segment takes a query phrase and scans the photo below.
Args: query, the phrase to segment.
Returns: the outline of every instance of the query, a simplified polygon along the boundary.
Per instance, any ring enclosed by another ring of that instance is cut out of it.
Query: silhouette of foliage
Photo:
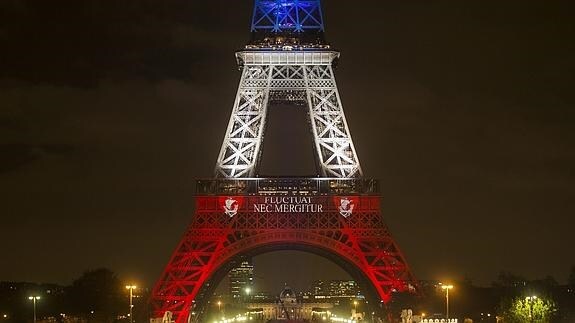
[[[84,272],[82,276],[74,281],[67,291],[68,292],[69,308],[70,312],[98,322],[112,322],[121,309],[120,307],[123,303],[123,286],[115,273],[108,269],[102,268]]]
[[[546,298],[535,298],[529,299],[525,297],[515,297],[515,298],[503,300],[501,306],[501,313],[504,318],[504,322],[509,323],[524,323],[528,322],[537,323],[547,323],[551,322],[557,310],[555,303],[553,300]]]

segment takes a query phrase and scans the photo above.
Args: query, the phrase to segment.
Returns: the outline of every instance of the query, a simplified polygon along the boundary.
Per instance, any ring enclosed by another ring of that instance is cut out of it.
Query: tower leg
[[[362,172],[342,106],[333,71],[331,64],[306,66],[305,72],[306,78],[306,88],[310,119],[321,170],[324,177],[339,177],[348,178],[361,176]]]
[[[277,64],[246,63],[243,67],[242,76],[231,116],[216,166],[216,176],[229,178],[252,177],[256,175],[263,142],[268,106],[273,99],[278,102],[291,103],[298,102],[307,104],[311,128],[314,139],[319,172],[322,177],[350,178],[363,176],[361,168],[345,116],[331,64],[335,54],[331,53],[328,59],[313,61],[313,55],[309,64],[297,64],[299,57],[286,55],[285,63],[281,58],[261,56],[261,62],[277,60]],[[303,93],[301,99],[298,93]]]
[[[254,177],[257,165],[260,156],[267,113],[267,109],[269,96],[270,66],[260,65],[252,65],[243,67],[242,75],[233,109],[218,159],[215,172],[217,177]]]

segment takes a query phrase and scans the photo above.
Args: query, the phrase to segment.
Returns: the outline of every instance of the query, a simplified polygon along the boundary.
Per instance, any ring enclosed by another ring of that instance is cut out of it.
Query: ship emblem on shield
[[[354,205],[352,201],[350,199],[346,198],[341,198],[340,202],[339,211],[342,216],[346,218],[352,215],[354,207]]]
[[[238,211],[239,205],[238,201],[230,197],[228,197],[225,201],[223,206],[225,214],[229,216],[230,217],[232,217],[236,215]]]

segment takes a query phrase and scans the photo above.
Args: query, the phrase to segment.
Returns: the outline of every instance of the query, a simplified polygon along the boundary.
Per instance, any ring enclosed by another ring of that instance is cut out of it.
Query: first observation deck
[[[202,196],[217,195],[291,195],[304,196],[357,195],[380,196],[378,180],[370,178],[303,178],[279,177],[277,178],[227,178],[207,179],[197,180],[196,185],[196,195]]]

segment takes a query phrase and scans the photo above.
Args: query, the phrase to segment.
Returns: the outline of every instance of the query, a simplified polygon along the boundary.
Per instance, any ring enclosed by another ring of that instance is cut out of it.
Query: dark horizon
[[[211,177],[240,77],[233,53],[247,43],[252,2],[153,0],[119,2],[58,0],[49,2],[13,0],[0,3],[0,39],[4,46],[0,78],[0,208],[3,263],[0,280],[69,283],[84,271],[107,266],[125,279],[151,287],[160,274],[193,215],[194,178]],[[488,286],[502,270],[535,279],[549,275],[564,284],[575,261],[574,220],[575,96],[571,88],[575,80],[573,2],[542,3],[473,1],[464,4],[448,3],[362,1],[361,7],[325,0],[326,40],[343,53],[335,74],[347,119],[366,176],[381,179],[383,217],[418,280],[461,281],[469,278],[478,285]],[[270,136],[264,151],[265,173],[280,174],[284,168],[292,173],[307,174],[311,165],[303,126],[268,129]],[[311,260],[321,262],[318,275],[337,276],[343,273],[334,265],[295,252],[277,257],[266,255],[259,260],[262,272],[273,273],[279,260],[294,264],[293,281]],[[297,163],[280,157],[285,146],[302,149]],[[280,112],[276,120],[301,124],[301,115]]]

